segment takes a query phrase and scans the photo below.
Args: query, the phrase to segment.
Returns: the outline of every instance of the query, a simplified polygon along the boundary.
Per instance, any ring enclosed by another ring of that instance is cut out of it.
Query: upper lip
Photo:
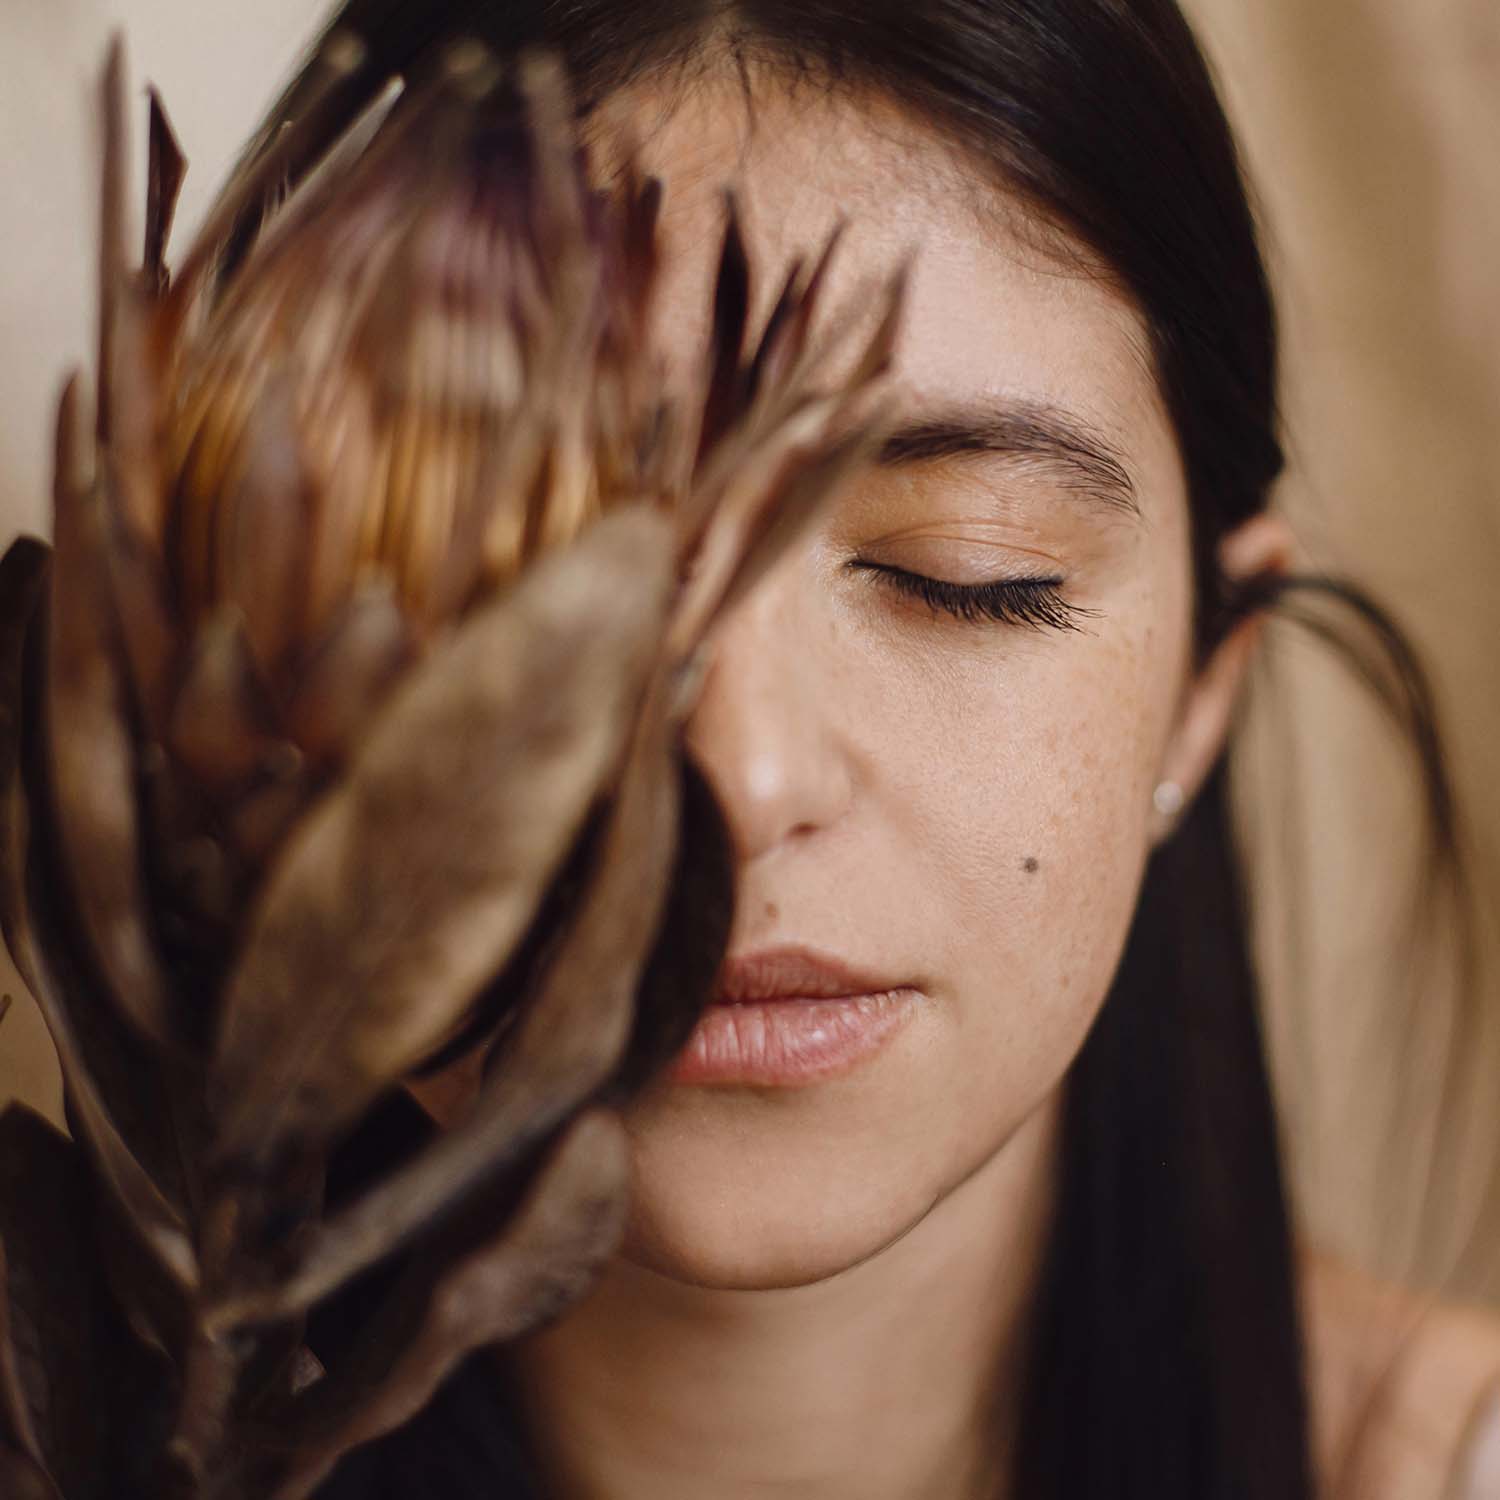
[[[725,960],[719,972],[712,997],[714,1004],[738,1004],[782,998],[837,998],[881,993],[903,987],[887,978],[860,969],[838,957],[799,945],[758,950]]]

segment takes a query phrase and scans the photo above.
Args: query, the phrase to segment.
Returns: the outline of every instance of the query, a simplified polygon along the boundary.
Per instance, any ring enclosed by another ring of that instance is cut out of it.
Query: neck
[[[910,1229],[877,1253],[831,1278],[810,1285],[766,1291],[719,1290],[684,1284],[620,1258],[612,1262],[595,1291],[560,1323],[506,1351],[507,1370],[549,1494],[564,1500],[699,1500],[710,1477],[715,1500],[784,1496],[804,1500],[996,1500],[1007,1494],[1011,1425],[1025,1354],[1028,1308],[1035,1291],[1050,1213],[1055,1163],[1055,1107],[1046,1106]]]

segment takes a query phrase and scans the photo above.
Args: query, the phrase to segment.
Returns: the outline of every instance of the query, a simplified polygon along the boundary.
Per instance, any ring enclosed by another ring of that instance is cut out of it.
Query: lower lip
[[[830,999],[789,997],[739,1004],[710,1005],[667,1076],[669,1082],[679,1084],[744,1084],[790,1086],[828,1079],[844,1074],[880,1051],[915,1014],[917,991],[908,989]]]

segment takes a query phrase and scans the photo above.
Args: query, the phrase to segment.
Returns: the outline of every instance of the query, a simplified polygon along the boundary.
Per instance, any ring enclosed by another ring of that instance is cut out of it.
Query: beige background
[[[1353,572],[1392,601],[1434,663],[1480,868],[1482,906],[1495,908],[1500,797],[1491,774],[1500,727],[1495,651],[1500,630],[1500,196],[1500,5],[1476,0],[1191,0],[1241,130],[1265,215],[1288,338],[1286,404],[1295,470],[1282,495],[1315,566]],[[1462,1049],[1478,1085],[1456,1101],[1468,1133],[1432,1135],[1443,1044],[1452,1042],[1453,988],[1439,969],[1411,980],[1391,951],[1411,842],[1410,766],[1387,747],[1366,708],[1311,653],[1279,640],[1247,734],[1246,824],[1260,854],[1264,946],[1273,984],[1271,1028],[1303,1216],[1314,1234],[1390,1269],[1448,1275],[1464,1230],[1481,1236],[1461,1283],[1500,1298],[1500,1222],[1479,1223],[1500,1143],[1500,969],[1491,962]],[[49,415],[65,368],[86,357],[92,318],[92,80],[111,26],[126,25],[134,80],[159,84],[192,161],[183,214],[189,228],[238,145],[313,30],[319,9],[305,0],[3,0],[0,36],[0,535],[44,526]],[[40,1023],[24,999],[0,1027],[0,1097],[16,1093],[55,1112],[58,1084]],[[1286,955],[1295,917],[1296,962]],[[1300,884],[1285,874],[1295,854]]]

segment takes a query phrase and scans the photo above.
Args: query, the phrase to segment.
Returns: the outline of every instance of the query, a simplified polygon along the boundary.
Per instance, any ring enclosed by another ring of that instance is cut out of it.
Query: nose
[[[718,795],[742,866],[788,842],[835,824],[850,805],[852,783],[849,761],[837,730],[839,708],[830,654],[830,623],[805,596],[795,564],[788,559],[717,625],[710,641],[711,657],[699,697],[687,725],[687,745]]]

